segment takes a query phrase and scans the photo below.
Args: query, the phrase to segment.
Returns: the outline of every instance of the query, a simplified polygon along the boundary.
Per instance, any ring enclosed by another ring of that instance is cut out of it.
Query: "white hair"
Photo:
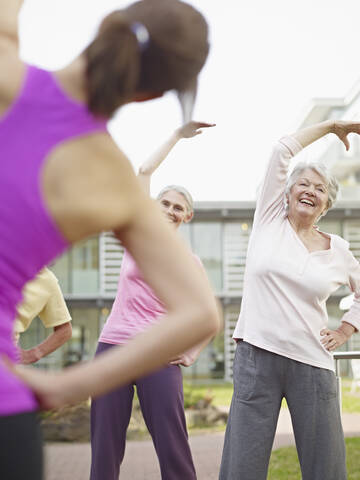
[[[285,197],[284,199],[286,211],[288,208],[287,195],[289,194],[291,189],[305,169],[309,169],[314,171],[321,176],[325,183],[327,187],[328,195],[328,199],[326,211],[321,214],[320,218],[326,214],[329,209],[333,206],[337,198],[339,190],[339,184],[335,176],[330,173],[328,169],[323,163],[314,161],[312,162],[300,161],[294,168],[288,178],[285,191]]]
[[[163,196],[166,193],[170,191],[175,191],[179,193],[183,196],[185,200],[188,213],[193,213],[194,208],[193,207],[193,199],[191,195],[188,190],[181,186],[177,185],[168,185],[161,190],[157,196],[157,200],[160,200]]]

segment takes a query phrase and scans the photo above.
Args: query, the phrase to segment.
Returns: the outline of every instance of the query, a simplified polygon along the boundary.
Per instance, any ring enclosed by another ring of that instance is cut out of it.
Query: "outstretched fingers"
[[[180,129],[180,135],[184,138],[191,138],[201,133],[202,133],[202,128],[210,128],[215,126],[216,124],[212,123],[202,122],[191,121],[183,125]]]
[[[343,143],[344,143],[346,150],[347,151],[349,150],[350,146],[349,140],[348,139],[346,135],[345,137],[341,138],[340,138]]]

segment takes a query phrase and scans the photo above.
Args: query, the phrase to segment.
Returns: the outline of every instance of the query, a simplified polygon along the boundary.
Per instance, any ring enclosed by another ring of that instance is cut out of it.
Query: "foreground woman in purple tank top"
[[[134,100],[141,101],[160,96],[167,90],[175,89],[182,93],[180,97],[191,99],[196,78],[206,59],[208,50],[206,21],[195,9],[177,0],[146,0],[114,13],[105,18],[94,41],[67,67],[54,73],[24,65],[18,57],[17,15],[22,2],[17,0],[0,0],[0,215],[0,354],[14,362],[17,350],[11,340],[16,307],[23,287],[40,269],[76,241],[103,230],[114,230],[141,270],[144,278],[166,306],[167,313],[161,322],[120,349],[114,348],[93,362],[73,367],[61,373],[47,373],[0,363],[0,470],[2,478],[16,480],[25,478],[42,479],[40,435],[35,415],[37,408],[54,408],[92,396],[98,396],[166,364],[169,359],[215,333],[221,324],[211,289],[185,247],[163,220],[160,213],[140,187],[128,161],[106,132],[106,122],[119,107]],[[191,93],[182,94],[191,87]]]

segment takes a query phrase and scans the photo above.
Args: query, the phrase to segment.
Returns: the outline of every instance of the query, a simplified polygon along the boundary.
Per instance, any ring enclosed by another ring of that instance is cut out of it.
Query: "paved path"
[[[90,450],[89,444],[58,444],[48,444],[45,449],[46,467],[46,473],[45,480],[89,480]],[[126,454],[121,471],[121,480],[160,480],[160,474],[155,453],[151,441],[131,441],[127,442]],[[218,474],[224,437],[223,433],[204,434],[190,436],[190,442],[198,477],[198,480],[214,480],[218,478]],[[282,409],[280,416],[273,449],[294,444],[290,417],[287,409]],[[346,436],[360,436],[360,414],[343,414],[343,428]]]

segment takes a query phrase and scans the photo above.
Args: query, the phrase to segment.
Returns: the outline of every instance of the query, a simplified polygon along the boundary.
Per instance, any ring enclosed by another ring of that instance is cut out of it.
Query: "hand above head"
[[[175,146],[181,138],[192,138],[202,133],[201,128],[207,128],[215,126],[215,124],[191,121],[180,127],[174,131],[169,139],[147,160],[140,166],[138,178],[145,192],[150,193],[150,183],[152,175],[165,159],[174,146]]]
[[[216,124],[213,124],[202,122],[191,121],[185,124],[176,131],[177,135],[181,138],[193,138],[193,137],[202,133],[202,128],[207,128],[216,126]]]
[[[301,145],[304,148],[317,140],[330,133],[336,134],[340,140],[344,143],[346,150],[349,150],[350,146],[347,136],[350,133],[360,134],[360,121],[329,120],[328,120],[312,125],[311,125],[296,131],[292,135]]]
[[[334,123],[333,131],[332,132],[337,135],[340,140],[344,143],[346,150],[349,150],[350,146],[350,145],[349,141],[347,137],[349,133],[353,133],[360,134],[360,121],[348,121],[336,120]]]

